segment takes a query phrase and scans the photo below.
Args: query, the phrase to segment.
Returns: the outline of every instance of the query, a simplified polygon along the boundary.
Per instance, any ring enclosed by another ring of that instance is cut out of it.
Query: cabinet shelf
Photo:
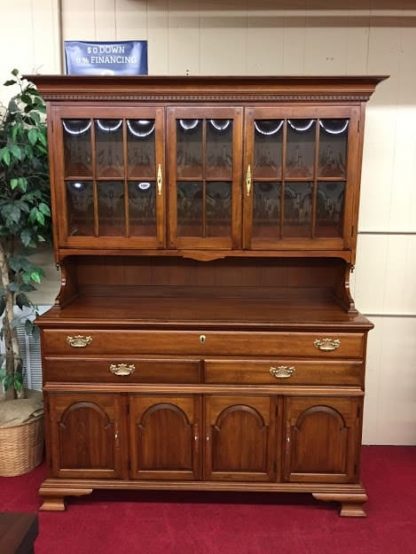
[[[137,296],[138,291],[131,297],[120,296],[120,290],[107,288],[102,296],[80,296],[64,309],[54,308],[42,320],[44,326],[68,325],[73,326],[79,325],[86,311],[89,315],[89,326],[110,324],[117,327],[168,328],[205,328],[274,329],[341,328],[370,329],[372,326],[365,317],[358,314],[348,314],[333,298],[330,291],[315,289],[296,290],[284,289],[279,292],[274,290],[270,293],[281,297],[249,298],[247,288],[240,291],[241,297],[227,297],[227,291],[222,290],[223,296],[215,297],[212,288],[205,292],[198,289],[193,297],[188,288],[176,291],[166,287],[152,292],[148,291],[146,296]],[[239,292],[230,290],[228,294],[236,296]]]

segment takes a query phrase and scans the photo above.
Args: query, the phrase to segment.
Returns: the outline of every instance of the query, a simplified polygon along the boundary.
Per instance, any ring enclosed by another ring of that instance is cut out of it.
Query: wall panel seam
[[[358,235],[383,235],[388,236],[393,235],[414,236],[416,235],[416,231],[358,231]]]
[[[391,318],[416,318],[416,314],[407,314],[387,313],[370,313],[362,312],[364,316],[369,317]]]

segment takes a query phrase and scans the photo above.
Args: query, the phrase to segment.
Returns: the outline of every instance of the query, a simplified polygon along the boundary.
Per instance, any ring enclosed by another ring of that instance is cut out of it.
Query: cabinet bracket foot
[[[355,494],[329,493],[312,493],[315,499],[326,502],[338,502],[341,504],[340,515],[342,517],[366,517],[366,513],[362,505],[369,499],[365,493]]]
[[[40,511],[65,511],[66,508],[65,503],[65,496],[82,496],[91,494],[94,489],[88,488],[73,489],[69,488],[65,489],[61,487],[60,488],[56,488],[46,483],[40,487],[39,494],[42,499],[42,503],[40,507]]]

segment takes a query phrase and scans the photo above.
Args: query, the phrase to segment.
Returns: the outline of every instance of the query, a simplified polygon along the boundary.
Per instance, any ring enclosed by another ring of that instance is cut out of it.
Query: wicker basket
[[[21,475],[30,471],[41,463],[43,457],[44,435],[44,416],[42,415],[21,424],[10,427],[0,428],[0,476],[14,476]]]

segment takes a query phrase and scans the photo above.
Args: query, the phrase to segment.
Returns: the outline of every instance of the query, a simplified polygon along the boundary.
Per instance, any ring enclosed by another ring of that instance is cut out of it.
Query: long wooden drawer
[[[324,385],[329,385],[363,386],[363,364],[358,361],[319,361],[263,359],[259,360],[245,360],[211,359],[205,361],[205,382],[213,384],[245,384]]]
[[[43,363],[44,381],[71,382],[146,383],[199,383],[201,379],[201,364],[200,360],[183,359],[129,358],[114,357],[110,358],[85,358],[81,359],[72,357],[60,358],[46,356]]]
[[[208,355],[287,356],[293,357],[346,358],[361,358],[364,353],[365,335],[361,333],[323,333],[279,332],[199,331],[151,331],[129,330],[93,330],[73,329],[63,330],[45,329],[42,334],[42,346],[44,355],[60,354],[78,356],[112,354],[147,354],[196,355],[201,358]],[[72,340],[73,346],[69,344]]]

